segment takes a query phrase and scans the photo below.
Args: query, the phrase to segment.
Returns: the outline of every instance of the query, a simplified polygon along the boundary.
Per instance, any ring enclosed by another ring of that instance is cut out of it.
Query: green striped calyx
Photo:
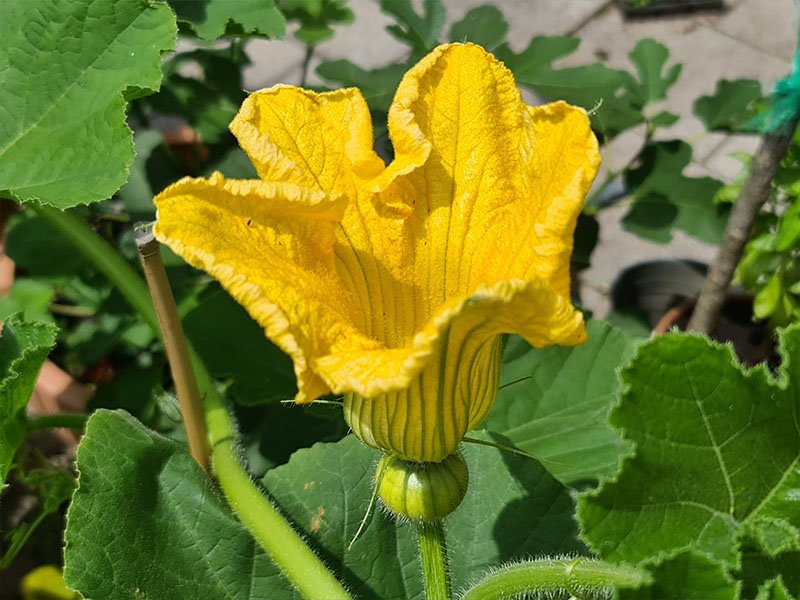
[[[377,466],[377,476],[378,496],[389,511],[400,519],[424,523],[431,523],[442,519],[457,508],[465,495],[469,478],[467,465],[459,451],[450,455],[440,462],[418,462],[408,461],[392,454],[385,454]]]

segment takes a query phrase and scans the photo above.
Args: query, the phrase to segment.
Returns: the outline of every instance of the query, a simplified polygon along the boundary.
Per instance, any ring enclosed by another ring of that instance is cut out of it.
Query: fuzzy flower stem
[[[525,594],[562,592],[583,599],[592,600],[610,597],[615,588],[638,588],[650,582],[649,574],[641,570],[625,565],[613,565],[592,559],[578,557],[576,558],[546,559],[514,563],[488,575],[463,595],[462,600],[498,600],[516,598]]]
[[[451,600],[450,584],[447,569],[447,563],[445,539],[443,525],[441,519],[430,522],[422,522],[417,525],[417,530],[421,555],[425,593],[426,600]]]

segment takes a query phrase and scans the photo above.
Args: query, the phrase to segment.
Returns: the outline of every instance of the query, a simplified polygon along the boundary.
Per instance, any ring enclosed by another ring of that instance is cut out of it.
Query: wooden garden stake
[[[186,431],[191,455],[204,471],[208,472],[210,448],[202,407],[202,402],[190,360],[189,350],[163,263],[159,251],[159,243],[152,234],[152,226],[136,233],[136,241],[145,276],[163,336],[163,340],[182,414]]]

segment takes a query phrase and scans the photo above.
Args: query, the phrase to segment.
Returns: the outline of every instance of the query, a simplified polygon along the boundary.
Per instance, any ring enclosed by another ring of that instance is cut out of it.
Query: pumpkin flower
[[[582,315],[569,302],[569,262],[576,219],[599,164],[597,144],[584,111],[561,102],[535,107],[524,104],[510,71],[476,44],[451,44],[438,47],[403,76],[387,118],[395,158],[387,166],[374,151],[369,109],[357,88],[318,93],[280,84],[248,96],[230,127],[257,170],[259,180],[232,180],[216,172],[209,179],[185,178],[158,194],[155,236],[191,264],[213,275],[265,330],[267,336],[292,358],[298,386],[297,403],[308,403],[328,393],[344,394],[344,415],[354,433],[366,443],[409,461],[438,462],[455,452],[464,435],[481,421],[497,398],[502,333],[517,333],[536,347],[580,344],[586,336]]]

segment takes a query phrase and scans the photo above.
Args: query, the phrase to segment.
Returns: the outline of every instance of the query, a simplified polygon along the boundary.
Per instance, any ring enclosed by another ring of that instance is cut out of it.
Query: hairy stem
[[[201,395],[211,450],[211,460],[213,471],[232,510],[258,543],[302,596],[310,600],[324,597],[334,600],[348,600],[350,596],[341,585],[268,499],[252,481],[239,461],[235,446],[236,436],[232,422],[214,381],[195,351],[188,344],[188,352]],[[91,261],[98,270],[107,276],[158,337],[163,338],[146,284],[129,264],[104,240],[73,215],[47,207],[38,206],[34,209]]]
[[[426,600],[451,600],[451,594],[447,564],[446,546],[442,520],[438,520],[433,522],[417,524],[417,531],[420,549]]]
[[[593,559],[579,558],[545,559],[518,563],[510,565],[490,574],[463,595],[462,600],[498,600],[515,598],[524,594],[543,593],[569,595],[580,598],[594,599],[609,598],[616,588],[638,588],[651,582],[648,572],[624,565],[611,565]]]
[[[741,258],[759,212],[769,197],[772,189],[772,182],[782,158],[786,153],[800,116],[799,111],[786,126],[765,135],[754,157],[751,170],[746,182],[734,203],[720,247],[707,275],[696,306],[687,327],[688,331],[710,334],[715,328],[719,318],[719,314],[735,270]]]

